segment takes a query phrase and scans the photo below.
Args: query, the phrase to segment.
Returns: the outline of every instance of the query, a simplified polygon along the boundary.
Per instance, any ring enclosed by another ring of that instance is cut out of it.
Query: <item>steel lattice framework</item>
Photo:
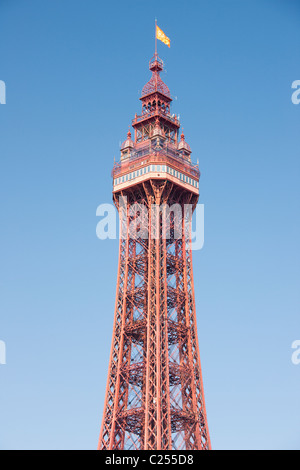
[[[197,333],[191,247],[191,216],[199,197],[198,183],[200,174],[198,168],[190,160],[191,151],[183,136],[178,144],[179,120],[170,114],[170,94],[159,76],[163,62],[156,56],[149,62],[152,73],[151,87],[144,88],[142,98],[143,114],[134,118],[135,140],[131,140],[130,131],[121,149],[121,161],[115,165],[113,170],[114,184],[113,198],[120,217],[120,238],[118,276],[112,343],[104,410],[98,449],[140,450],[181,449],[190,450],[211,449],[206,416]],[[147,137],[139,142],[138,137],[147,129]]]

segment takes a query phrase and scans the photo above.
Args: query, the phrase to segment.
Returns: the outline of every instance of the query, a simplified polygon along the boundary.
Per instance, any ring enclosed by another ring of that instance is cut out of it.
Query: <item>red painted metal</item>
[[[157,55],[149,62],[152,77],[142,92],[142,115],[134,119],[135,140],[131,142],[131,133],[121,149],[121,161],[114,166],[113,177],[119,177],[131,171],[142,170],[129,182],[120,184],[114,179],[113,199],[119,212],[121,230],[114,324],[103,417],[98,449],[199,450],[211,448],[204,397],[197,333],[191,249],[191,219],[171,212],[169,232],[165,223],[165,207],[177,204],[183,209],[185,204],[190,204],[194,210],[198,200],[198,190],[180,181],[178,171],[199,181],[200,173],[198,167],[191,163],[189,145],[178,145],[179,119],[170,114],[171,94],[159,75],[164,65]],[[172,178],[166,173],[163,178],[147,176],[144,170],[148,162],[169,165],[172,169]],[[147,207],[148,217],[139,219],[139,233],[148,233],[147,237],[138,236],[134,229],[132,207],[138,208]],[[176,232],[180,227],[182,236],[177,238]]]

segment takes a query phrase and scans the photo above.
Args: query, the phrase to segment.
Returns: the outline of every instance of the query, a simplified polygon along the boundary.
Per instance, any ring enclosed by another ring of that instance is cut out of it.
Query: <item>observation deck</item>
[[[148,141],[139,145],[129,153],[127,158],[115,163],[112,172],[114,192],[133,186],[149,179],[165,179],[186,188],[199,195],[199,183],[200,173],[198,165],[193,164],[185,158],[181,156],[175,145],[165,142],[163,146],[159,147],[152,141]]]

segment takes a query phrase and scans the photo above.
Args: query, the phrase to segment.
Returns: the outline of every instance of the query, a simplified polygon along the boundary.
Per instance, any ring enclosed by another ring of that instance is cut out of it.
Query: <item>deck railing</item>
[[[164,164],[168,163],[181,172],[185,172],[196,178],[200,178],[200,173],[198,165],[194,165],[181,156],[176,150],[168,147],[158,149],[156,148],[151,148],[151,144],[141,148],[136,151],[131,152],[129,157],[122,161],[115,163],[112,172],[113,179],[121,174],[125,174],[137,168],[145,165],[151,162],[155,162]]]

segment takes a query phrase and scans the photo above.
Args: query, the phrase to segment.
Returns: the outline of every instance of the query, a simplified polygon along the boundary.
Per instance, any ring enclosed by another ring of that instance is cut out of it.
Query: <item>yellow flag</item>
[[[156,38],[163,42],[165,44],[169,47],[170,47],[170,40],[160,28],[156,25]]]

